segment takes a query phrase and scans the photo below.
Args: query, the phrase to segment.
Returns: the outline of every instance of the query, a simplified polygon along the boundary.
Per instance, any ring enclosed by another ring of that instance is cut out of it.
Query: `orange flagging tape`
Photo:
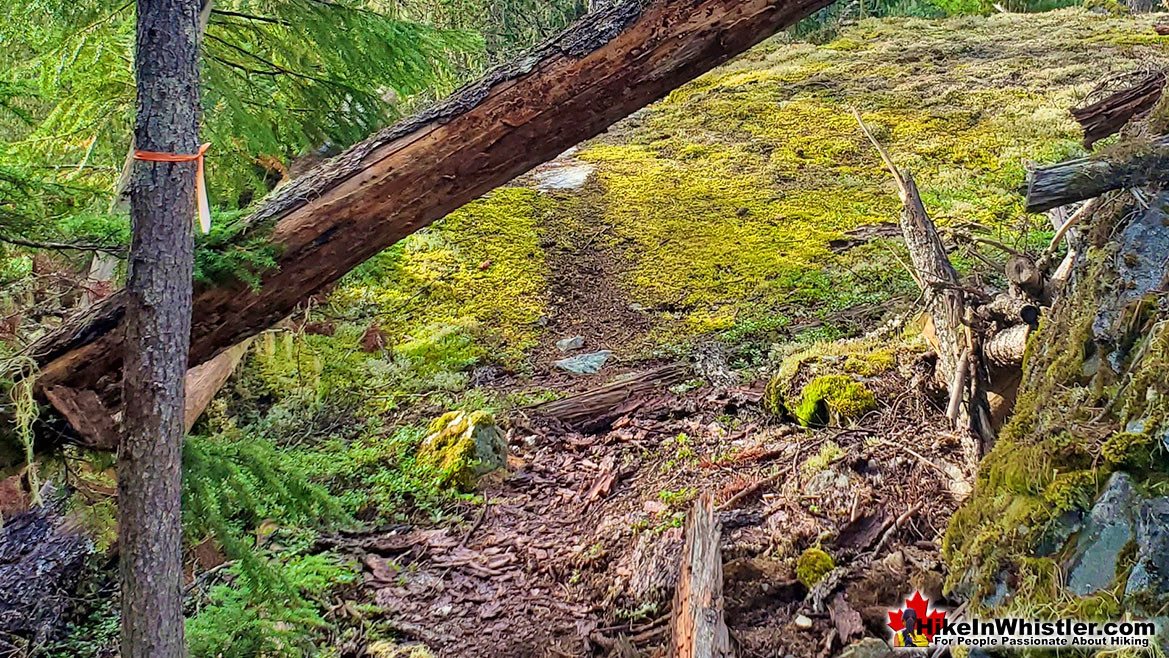
[[[192,162],[197,162],[196,177],[196,194],[197,210],[200,226],[204,234],[209,233],[211,226],[211,220],[208,201],[204,179],[204,156],[211,143],[203,143],[196,154],[178,154],[135,149],[133,157],[137,160],[152,162],[169,162],[173,163]]]

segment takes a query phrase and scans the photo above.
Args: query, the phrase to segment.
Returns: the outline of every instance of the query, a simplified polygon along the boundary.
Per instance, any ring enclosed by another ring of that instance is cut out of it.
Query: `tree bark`
[[[1118,132],[1133,120],[1139,119],[1152,110],[1161,96],[1167,80],[1166,72],[1158,71],[1143,78],[1135,84],[1087,106],[1074,109],[1070,112],[1084,130],[1084,146],[1089,149],[1097,142]]]
[[[287,316],[303,298],[318,292],[379,251],[577,143],[599,134],[618,120],[831,2],[827,0],[622,0],[591,14],[554,40],[508,66],[500,67],[446,102],[373,137],[276,192],[249,221],[240,241],[266,235],[278,254],[278,267],[264,273],[258,291],[239,281],[196,289],[189,365],[194,366]],[[119,343],[129,295],[118,293],[29,350],[41,366],[40,385],[94,390],[112,410],[121,405],[115,383],[121,368]]]
[[[932,318],[937,339],[940,374],[946,381],[952,380],[966,345],[962,333],[965,303],[958,276],[951,264],[940,238],[922,203],[913,178],[908,172],[902,172],[905,190],[901,220],[902,231],[913,266],[927,296],[926,304]]]
[[[588,431],[596,430],[607,426],[623,413],[628,413],[632,409],[626,409],[627,403],[668,386],[679,383],[685,379],[687,370],[682,364],[672,364],[658,368],[587,391],[561,399],[543,403],[530,407],[531,413],[555,419]]]
[[[1113,190],[1143,186],[1150,183],[1169,184],[1169,137],[1163,137],[1146,144],[1127,147],[1132,150],[1128,155],[1104,154],[1068,161],[1032,171],[1028,185],[1026,208],[1027,212],[1041,212],[1080,201],[1094,198]]]
[[[191,320],[195,163],[136,162],[131,192],[132,237],[127,288],[124,293],[125,321],[123,397],[126,401],[123,420],[124,436],[118,460],[119,537],[121,590],[121,658],[179,658],[185,654],[181,602],[181,446],[184,434],[184,379]],[[135,61],[138,106],[134,143],[143,150],[182,154],[195,153],[198,147],[199,83],[198,56],[200,0],[139,0]]]
[[[734,654],[724,616],[723,583],[723,568],[720,543],[721,535],[714,513],[713,497],[706,493],[696,501],[687,521],[686,540],[682,553],[679,577],[672,611],[670,653],[671,658],[731,658]]]

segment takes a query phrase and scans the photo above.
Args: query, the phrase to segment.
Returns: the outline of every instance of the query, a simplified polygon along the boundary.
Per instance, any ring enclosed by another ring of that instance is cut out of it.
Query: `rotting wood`
[[[77,443],[83,447],[101,450],[111,450],[116,447],[120,436],[119,419],[105,406],[94,392],[87,389],[77,390],[64,386],[52,386],[44,389],[44,394],[46,398],[73,429],[79,438]]]
[[[1097,142],[1117,133],[1132,121],[1140,119],[1153,109],[1163,92],[1167,78],[1165,71],[1156,71],[1142,78],[1135,83],[1100,100],[1085,106],[1071,110],[1071,114],[1084,130],[1084,148],[1090,148]]]
[[[261,285],[254,287],[239,281],[196,287],[189,359],[193,367],[286,317],[303,299],[318,292],[379,251],[572,146],[598,134],[622,118],[828,4],[832,0],[704,0],[683,3],[666,0],[622,0],[589,15],[566,32],[466,88],[447,101],[374,136],[277,191],[247,222],[235,240],[246,241],[265,236],[278,254],[276,268],[260,273]],[[127,296],[115,293],[28,350],[40,368],[39,385],[94,390],[111,409],[120,407],[121,327]]]
[[[64,418],[76,434],[76,442],[83,447],[99,450],[111,451],[116,449],[121,436],[120,415],[109,410],[92,390],[85,389],[78,391],[61,385],[44,389],[44,396]],[[199,417],[233,373],[252,341],[248,339],[215,357],[210,361],[188,371],[185,377],[184,430],[189,432]]]
[[[686,522],[686,538],[682,555],[678,582],[673,605],[669,654],[673,658],[731,658],[734,653],[724,615],[722,563],[720,542],[721,534],[715,518],[713,496],[707,492],[697,499]]]
[[[989,365],[1001,368],[1016,368],[1021,367],[1028,338],[1033,328],[1026,324],[1020,324],[1000,331],[983,344],[983,354]]]
[[[528,408],[529,413],[555,419],[575,427],[591,430],[606,426],[622,413],[630,411],[622,408],[625,403],[663,387],[679,383],[685,379],[687,372],[686,366],[682,364],[670,364],[618,380],[594,389],[558,400],[538,404]]]
[[[188,433],[218,392],[229,379],[246,353],[252,341],[250,338],[221,353],[211,360],[187,371],[185,384],[184,429]]]
[[[1042,298],[1044,285],[1043,273],[1032,259],[1022,254],[1011,255],[1007,261],[1004,270],[1007,279],[1030,297],[1037,300]]]
[[[1128,145],[1128,154],[1110,153],[1072,160],[1036,169],[1030,173],[1027,190],[1026,211],[1039,212],[1100,196],[1109,191],[1146,185],[1169,183],[1169,137],[1162,137],[1145,144]]]

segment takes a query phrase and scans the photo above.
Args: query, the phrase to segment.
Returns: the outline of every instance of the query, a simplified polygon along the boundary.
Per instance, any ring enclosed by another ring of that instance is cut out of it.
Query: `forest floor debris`
[[[909,382],[895,369],[868,384],[882,393],[879,407],[854,427],[809,430],[782,423],[740,406],[735,392],[704,388],[680,394],[664,389],[642,392],[645,403],[616,419],[606,431],[591,435],[542,417],[512,416],[509,438],[512,454],[506,476],[483,481],[483,506],[466,514],[466,527],[424,524],[337,542],[336,547],[361,558],[366,591],[407,639],[423,642],[439,655],[584,656],[611,650],[623,638],[644,652],[662,646],[682,538],[681,524],[691,501],[705,491],[715,495],[723,533],[727,621],[745,656],[819,656],[863,634],[883,634],[887,610],[910,582],[940,596],[939,538],[956,503],[950,480],[955,440],[938,406],[903,393]],[[822,547],[836,564],[835,586],[819,594],[828,604],[818,607],[794,572],[796,557],[812,547]]]

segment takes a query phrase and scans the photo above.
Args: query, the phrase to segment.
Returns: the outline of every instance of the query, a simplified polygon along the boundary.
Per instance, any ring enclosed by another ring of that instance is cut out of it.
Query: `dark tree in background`
[[[124,414],[125,433],[118,461],[122,658],[177,658],[185,654],[181,603],[181,449],[183,437],[184,380],[190,334],[193,254],[194,195],[196,163],[138,161],[131,189],[132,236],[125,331]],[[139,0],[135,58],[137,91],[136,146],[143,151],[193,155],[198,150],[200,0]]]

